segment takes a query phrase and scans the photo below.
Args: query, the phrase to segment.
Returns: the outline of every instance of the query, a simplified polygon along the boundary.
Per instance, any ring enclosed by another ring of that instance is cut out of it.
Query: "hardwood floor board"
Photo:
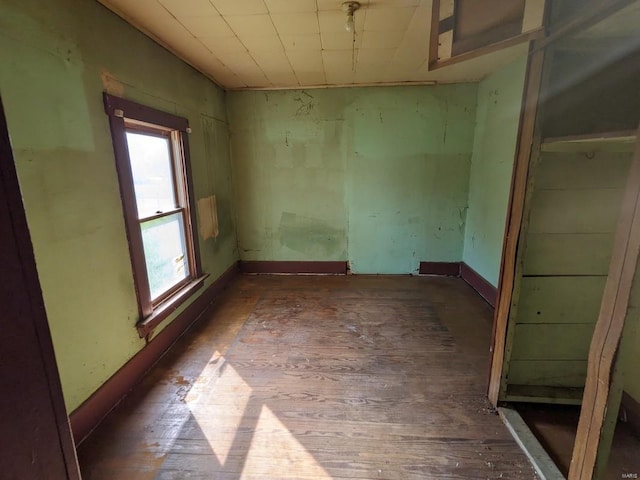
[[[406,376],[406,380],[415,384],[420,382],[427,383],[429,379],[437,378],[440,383],[457,383],[481,373],[477,365],[453,362],[451,363],[461,365],[458,371],[447,375],[447,366],[422,364],[418,361],[413,361],[409,358],[373,355],[365,362],[349,362],[337,359],[326,358],[319,361],[313,361],[304,357],[291,357],[280,363],[274,361],[234,362],[232,365],[237,373],[249,384],[258,386],[267,382],[267,379],[278,379],[286,382],[291,379],[314,379],[320,382],[342,381],[343,382],[359,380],[371,382],[371,377],[380,375],[379,384],[389,383],[389,378]]]
[[[197,324],[172,349],[78,450],[84,480],[121,479],[302,479],[450,479],[507,478],[516,480],[536,478],[531,467],[485,398],[492,310],[460,279],[428,277],[341,276],[309,277],[242,275]]]
[[[179,470],[161,470],[153,480],[237,480],[241,478],[244,480],[273,480],[273,477],[269,475],[252,475],[224,472],[215,472],[215,474],[199,472],[186,472]],[[317,480],[317,476],[296,476],[301,480]]]
[[[448,415],[462,415],[466,412],[472,413],[477,421],[476,415],[482,415],[487,408],[487,403],[476,395],[451,395],[445,396],[438,394],[431,395],[421,392],[417,392],[412,394],[399,392],[393,395],[390,391],[379,392],[363,392],[354,386],[346,387],[340,392],[324,392],[317,389],[311,390],[298,385],[297,388],[283,389],[265,386],[265,390],[251,392],[250,399],[252,404],[285,409],[307,408],[312,405],[316,411],[327,410],[337,407],[352,407],[359,408],[366,407],[368,411],[416,407],[416,410],[423,410],[428,415],[442,415],[437,411],[442,404],[447,401],[451,402],[446,411]],[[198,396],[197,400],[191,404],[194,410],[207,411],[209,416],[222,416],[226,415],[225,409],[240,397],[232,395],[218,396],[214,394],[210,396]],[[248,397],[242,396],[240,400]]]
[[[451,351],[439,352],[428,351],[421,349],[417,351],[405,345],[386,350],[367,344],[351,344],[345,345],[287,345],[259,344],[248,347],[240,346],[238,350],[226,355],[225,359],[235,367],[242,365],[249,367],[251,362],[258,365],[262,363],[271,364],[274,360],[291,359],[308,364],[312,367],[318,365],[337,363],[346,363],[350,364],[364,361],[373,362],[383,360],[415,365],[419,367],[446,368],[447,365],[453,365],[455,369],[462,365],[478,367],[477,361],[486,359],[487,354],[465,355],[461,357],[451,355]],[[254,358],[247,358],[245,348],[250,348],[251,352],[256,354]],[[450,373],[455,374],[459,372],[452,368]]]
[[[89,478],[93,480],[110,480],[117,479],[152,480],[156,473],[167,459],[169,453],[149,452],[143,452],[139,452],[103,458],[95,462],[90,466],[83,468],[82,479]]]
[[[298,347],[310,349],[325,346],[330,346],[336,342],[351,342],[356,346],[360,345],[374,349],[392,349],[394,344],[403,344],[403,348],[410,349],[414,348],[430,352],[450,352],[455,350],[453,338],[432,339],[429,335],[418,334],[412,335],[408,332],[402,335],[385,335],[380,334],[368,335],[364,332],[355,333],[335,332],[324,337],[317,338],[302,331],[284,336],[284,332],[275,332],[258,332],[250,338],[244,339],[240,342],[249,348],[257,344],[268,344],[285,346],[294,345]],[[275,335],[278,339],[274,340]]]
[[[370,421],[343,419],[323,418],[329,416],[307,409],[300,409],[296,411],[278,413],[278,418],[286,428],[297,433],[327,431],[327,435],[335,431],[352,432],[356,435],[365,436],[386,434],[413,438],[456,439],[466,438],[470,439],[492,441],[497,438],[511,439],[509,432],[503,429],[501,423],[495,423],[488,414],[478,429],[461,430],[459,421],[453,425],[439,425],[435,422],[428,423],[410,422],[406,423],[398,422],[387,422],[377,419]],[[256,408],[244,410],[244,415],[230,414],[224,419],[211,421],[206,411],[201,414],[197,411],[192,415],[196,418],[200,429],[213,433],[216,429],[221,432],[238,429],[251,431],[256,430],[255,422],[259,417]],[[250,427],[242,426],[241,418],[251,423]],[[183,430],[179,436],[188,437]],[[309,422],[309,417],[315,420]]]
[[[236,455],[226,456],[224,466],[219,466],[217,461],[206,455],[170,454],[165,460],[163,469],[193,472],[204,474],[211,471],[232,473],[242,471],[242,477],[254,475],[264,475],[268,478],[362,478],[371,479],[376,478],[399,479],[413,478],[453,479],[480,478],[477,473],[487,469],[491,472],[484,478],[516,478],[525,474],[530,467],[527,461],[509,462],[489,451],[471,450],[462,454],[452,455],[450,449],[434,455],[406,455],[391,459],[383,452],[361,456],[355,451],[332,452],[329,459],[325,459],[322,451],[309,450],[309,454],[317,460],[317,465],[296,463],[297,457],[295,451],[289,461],[267,455],[252,454],[250,463],[245,455]]]
[[[447,437],[445,432],[433,431],[431,435],[399,435],[386,433],[378,429],[371,429],[379,434],[365,433],[355,430],[342,432],[338,423],[313,429],[295,428],[278,429],[259,427],[253,428],[249,427],[235,428],[231,425],[221,425],[218,430],[204,428],[194,425],[193,429],[182,432],[184,436],[175,439],[172,445],[164,444],[158,441],[136,445],[132,442],[128,444],[147,452],[167,452],[167,447],[173,453],[210,454],[212,450],[242,452],[256,446],[256,439],[268,439],[274,447],[277,442],[272,440],[279,435],[284,436],[289,442],[293,437],[309,451],[327,451],[327,441],[331,442],[331,452],[336,451],[336,455],[342,455],[346,452],[355,452],[360,456],[377,455],[395,451],[393,459],[415,458],[423,459],[427,456],[440,456],[447,452],[451,455],[469,456],[470,451],[481,453],[495,449],[512,448],[511,437],[501,436],[498,431],[494,433],[495,438],[489,438],[493,435],[489,432],[483,436],[472,434],[465,438],[455,437],[461,433],[452,429]],[[266,455],[270,452],[266,450],[260,454]]]

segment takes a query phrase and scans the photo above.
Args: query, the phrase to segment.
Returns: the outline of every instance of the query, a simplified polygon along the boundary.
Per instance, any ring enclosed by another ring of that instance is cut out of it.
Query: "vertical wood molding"
[[[503,246],[492,338],[492,356],[488,392],[489,401],[496,407],[499,399],[506,343],[508,321],[514,286],[516,267],[516,257],[521,231],[527,187],[531,151],[533,143],[540,89],[542,81],[542,70],[544,58],[544,51],[540,50],[535,52],[529,57],[521,118],[510,193]],[[535,42],[529,50],[537,48]]]
[[[593,478],[599,465],[606,463],[610,445],[609,433],[605,427],[608,417],[617,410],[621,393],[614,390],[619,387],[614,380],[616,360],[627,312],[631,290],[638,264],[638,258],[640,251],[640,140],[637,140],[634,158],[626,189],[615,238],[610,267],[599,316],[592,339],[589,354],[587,374],[583,403],[569,473],[569,480],[585,480]]]
[[[440,12],[440,0],[432,0],[432,11],[430,31],[429,48],[429,57],[428,61],[430,70],[438,60],[438,40],[439,34]]]
[[[4,478],[48,478],[80,480],[75,448],[67,415],[36,264],[3,107],[0,101],[0,236],[2,240],[0,263],[3,279],[0,283],[0,299],[2,306],[0,345],[2,356],[0,371],[5,386],[0,403],[0,420],[4,442],[0,452],[0,470]]]

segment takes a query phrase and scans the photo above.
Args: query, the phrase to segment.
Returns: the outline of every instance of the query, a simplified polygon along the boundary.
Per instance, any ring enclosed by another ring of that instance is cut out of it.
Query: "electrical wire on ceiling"
[[[342,3],[342,8],[347,14],[346,22],[344,26],[346,31],[352,34],[352,69],[355,73],[356,65],[355,50],[356,35],[355,18],[355,13],[361,6],[360,2],[354,1],[347,1]]]

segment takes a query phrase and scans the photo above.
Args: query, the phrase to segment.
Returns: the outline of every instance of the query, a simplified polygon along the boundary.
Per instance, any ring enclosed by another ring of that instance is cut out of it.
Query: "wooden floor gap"
[[[510,432],[524,453],[526,454],[537,473],[540,480],[566,480],[564,476],[517,411],[509,407],[500,407],[498,409],[500,416]]]

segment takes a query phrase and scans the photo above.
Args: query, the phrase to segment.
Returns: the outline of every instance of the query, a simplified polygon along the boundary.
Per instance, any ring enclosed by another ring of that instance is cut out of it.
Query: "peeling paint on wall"
[[[105,69],[104,68],[101,72],[102,86],[103,84],[104,91],[112,95],[122,97],[124,96],[124,86],[118,79]]]
[[[278,231],[280,243],[290,249],[308,255],[312,258],[316,256],[341,258],[340,257],[346,255],[345,232],[346,231],[334,228],[325,221],[321,219],[302,216],[291,212],[283,212],[280,221]]]

